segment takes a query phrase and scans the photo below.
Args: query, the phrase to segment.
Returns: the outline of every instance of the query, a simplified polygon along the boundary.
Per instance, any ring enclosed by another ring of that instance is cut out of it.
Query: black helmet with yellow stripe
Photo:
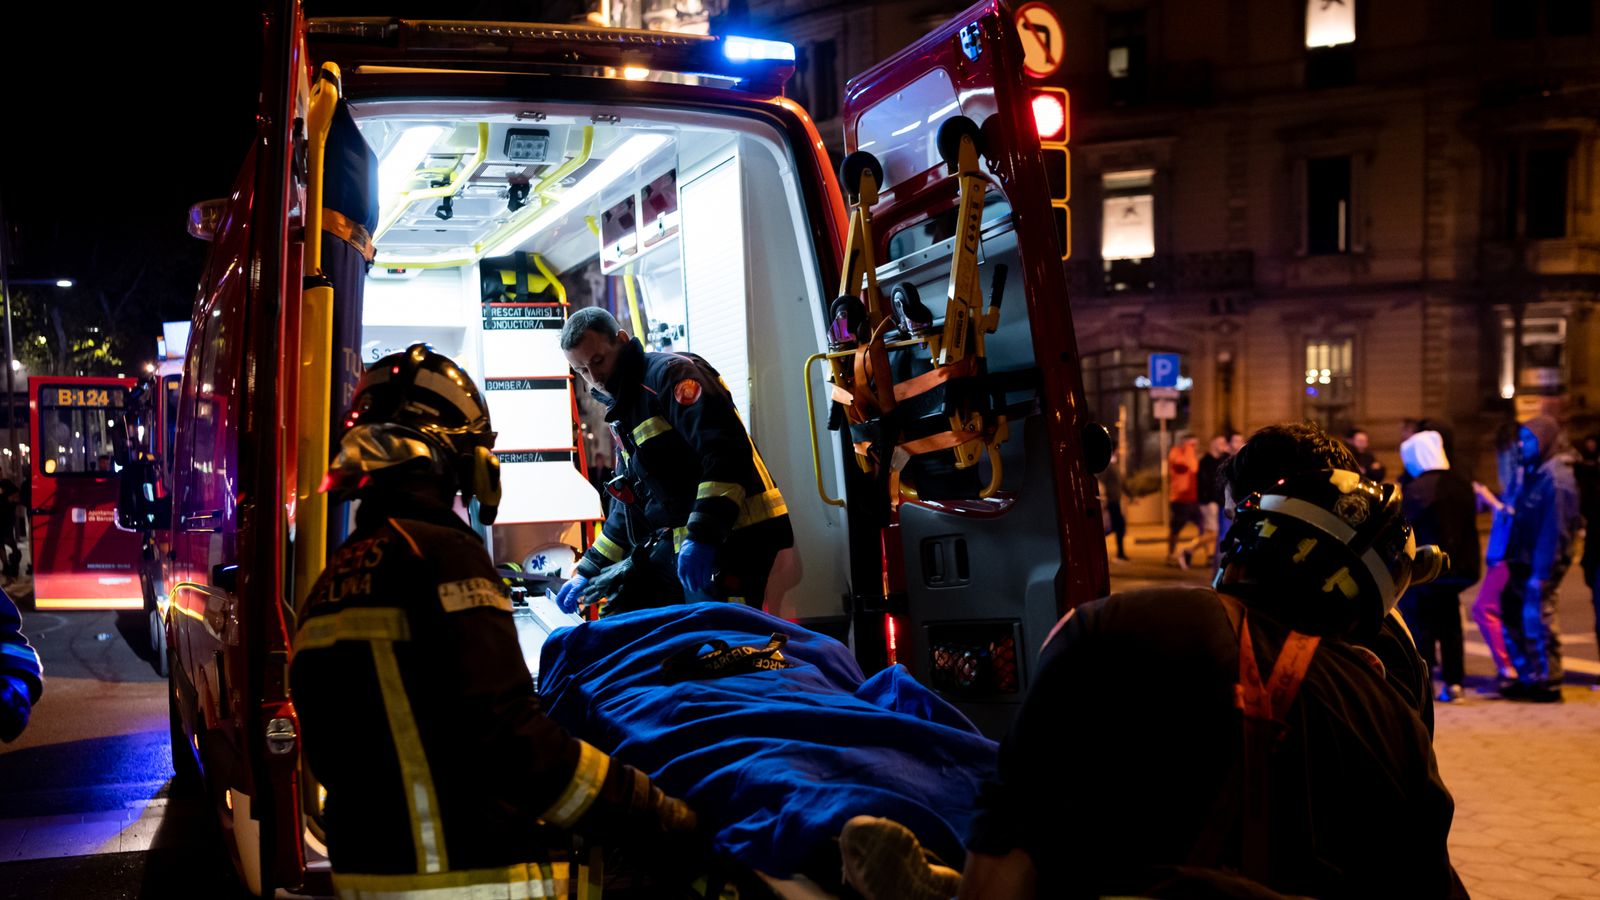
[[[1228,580],[1228,568],[1236,564],[1249,572],[1250,580],[1282,589],[1286,606],[1292,603],[1298,628],[1324,634],[1375,630],[1408,586],[1434,580],[1448,564],[1448,558],[1436,545],[1417,546],[1411,527],[1402,514],[1400,489],[1393,484],[1380,484],[1341,468],[1296,473],[1246,498],[1236,507],[1234,523],[1225,538],[1218,584]]]
[[[471,378],[450,359],[421,342],[376,361],[359,379],[337,453],[322,488],[351,498],[397,474],[429,474],[452,477],[466,500],[478,499],[480,521],[493,523],[500,499],[499,460],[492,451],[495,439],[486,402]]]

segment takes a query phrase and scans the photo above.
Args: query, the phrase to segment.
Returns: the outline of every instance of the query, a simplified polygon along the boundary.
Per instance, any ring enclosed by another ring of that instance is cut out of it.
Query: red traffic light
[[[1031,106],[1037,133],[1040,141],[1057,141],[1064,139],[1067,123],[1067,111],[1063,96],[1053,92],[1038,92],[1032,97]]]

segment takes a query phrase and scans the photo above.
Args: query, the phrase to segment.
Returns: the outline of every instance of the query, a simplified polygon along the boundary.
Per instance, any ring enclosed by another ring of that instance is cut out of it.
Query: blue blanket
[[[580,738],[649,773],[667,792],[685,798],[713,830],[716,848],[767,874],[784,878],[798,871],[820,842],[835,837],[849,817],[865,814],[889,817],[907,826],[947,862],[958,866],[980,784],[994,775],[997,750],[960,712],[895,665],[866,680],[847,648],[833,639],[738,604],[706,603],[632,612],[554,632],[542,650],[540,687],[546,713]],[[792,667],[676,682],[662,675],[661,661],[679,650],[718,638],[733,646],[764,645],[775,631],[790,636],[782,654]]]

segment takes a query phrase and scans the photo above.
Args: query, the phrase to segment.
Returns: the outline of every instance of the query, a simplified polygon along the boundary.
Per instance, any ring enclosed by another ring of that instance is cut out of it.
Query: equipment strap
[[[1243,874],[1264,884],[1268,875],[1270,823],[1269,786],[1271,757],[1287,728],[1286,719],[1320,643],[1320,637],[1290,631],[1267,679],[1263,682],[1250,633],[1247,610],[1237,598],[1218,592],[1223,610],[1239,637],[1239,679],[1235,686],[1235,707],[1240,710],[1243,732],[1242,751],[1220,788],[1206,827],[1190,850],[1189,864],[1216,868],[1221,857],[1226,840],[1236,823],[1242,826],[1240,867]]]

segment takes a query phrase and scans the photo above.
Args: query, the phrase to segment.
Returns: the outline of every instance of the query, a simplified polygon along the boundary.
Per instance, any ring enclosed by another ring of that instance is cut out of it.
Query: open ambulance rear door
[[[845,94],[843,190],[854,214],[840,291],[861,303],[835,301],[829,339],[835,348],[867,345],[876,333],[883,355],[864,364],[874,374],[887,359],[900,399],[869,395],[885,383],[879,376],[833,396],[847,398],[850,441],[873,487],[849,495],[851,506],[887,504],[883,540],[888,638],[895,658],[955,702],[990,734],[1004,730],[1027,688],[1039,649],[1057,619],[1075,605],[1108,593],[1108,571],[1094,475],[1108,460],[1106,430],[1086,421],[1079,363],[1066,290],[1067,92],[1025,72],[1017,15],[1000,0],[986,0],[849,83]],[[835,386],[862,372],[851,357],[832,358]],[[874,404],[896,404],[892,415],[873,418]]]

